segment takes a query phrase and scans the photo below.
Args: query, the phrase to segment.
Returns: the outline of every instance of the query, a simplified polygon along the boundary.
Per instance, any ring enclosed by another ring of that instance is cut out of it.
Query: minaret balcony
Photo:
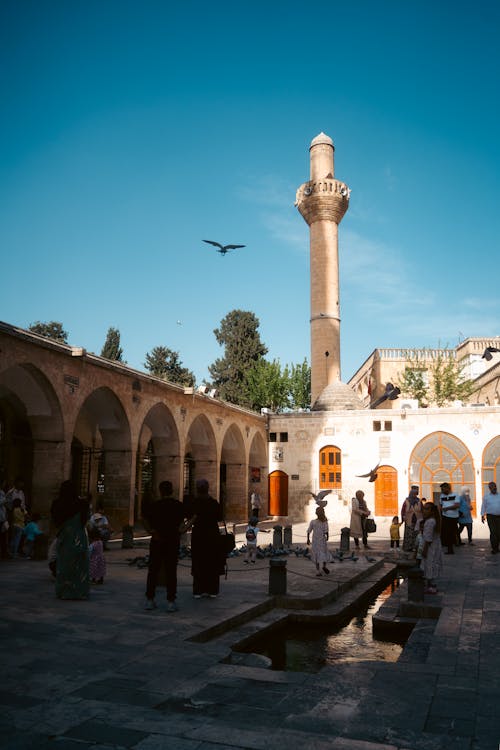
[[[297,191],[295,204],[308,225],[322,220],[331,221],[339,224],[349,205],[350,190],[346,184],[336,179],[327,177],[320,180],[309,181],[301,185]]]

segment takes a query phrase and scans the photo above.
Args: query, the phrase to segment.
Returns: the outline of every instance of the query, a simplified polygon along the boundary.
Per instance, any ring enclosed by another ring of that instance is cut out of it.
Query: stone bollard
[[[413,567],[408,570],[408,601],[417,602],[424,602],[424,580],[423,571],[417,567]]]
[[[283,544],[282,530],[282,526],[278,524],[273,527],[274,530],[273,535],[273,547],[277,549],[282,548]]]
[[[340,551],[344,552],[349,551],[350,547],[350,527],[344,527],[341,530]]]
[[[289,525],[284,527],[284,532],[283,543],[285,547],[290,548],[292,544],[292,526]]]
[[[286,594],[287,590],[287,569],[286,567],[287,563],[286,559],[280,558],[270,558],[269,579],[269,589],[268,593],[271,595]]]
[[[133,527],[129,525],[125,525],[122,529],[122,543],[121,545],[122,549],[129,549],[133,548],[134,536]]]

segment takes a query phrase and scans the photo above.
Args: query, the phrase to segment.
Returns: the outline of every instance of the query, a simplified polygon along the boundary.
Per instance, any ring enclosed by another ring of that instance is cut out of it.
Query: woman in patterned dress
[[[61,484],[59,495],[51,505],[51,516],[57,528],[57,538],[56,597],[63,599],[87,599],[89,594],[89,558],[87,533],[85,528],[88,517],[88,501],[80,499],[71,481],[67,480]]]
[[[429,502],[423,506],[424,519],[423,536],[424,542],[422,552],[422,566],[426,584],[425,593],[432,594],[437,594],[436,579],[441,575],[442,565],[441,524],[441,518],[437,506]]]

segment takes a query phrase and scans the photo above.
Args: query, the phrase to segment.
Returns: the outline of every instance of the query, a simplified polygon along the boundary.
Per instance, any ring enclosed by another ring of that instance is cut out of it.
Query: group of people
[[[167,599],[167,612],[177,612],[177,563],[181,535],[191,529],[191,565],[193,598],[200,599],[204,596],[215,598],[219,595],[220,580],[225,564],[226,554],[221,542],[219,523],[223,521],[222,508],[219,502],[209,494],[209,482],[205,479],[199,479],[196,483],[196,492],[194,497],[187,496],[182,503],[174,497],[172,482],[162,481],[159,486],[160,498],[148,504],[147,508],[143,509],[143,515],[151,535],[145,606],[145,610],[154,610],[156,606],[155,593],[164,570]]]
[[[390,547],[396,549],[400,544],[400,527],[404,525],[403,540],[403,551],[415,556],[423,570],[426,584],[425,591],[431,594],[437,593],[436,579],[441,575],[443,547],[446,554],[454,554],[454,548],[463,544],[461,533],[466,529],[468,545],[473,545],[472,529],[473,525],[470,491],[468,487],[462,487],[460,495],[453,494],[450,482],[443,482],[440,486],[440,493],[438,504],[419,497],[419,486],[413,485],[401,508],[401,518],[394,516],[390,528]],[[318,576],[329,573],[327,566],[329,555],[327,544],[328,538],[328,523],[323,506],[316,509],[317,518],[312,520],[307,530],[307,544],[312,543],[311,554]],[[488,485],[489,492],[484,496],[481,511],[481,521],[489,523],[491,554],[498,554],[500,549],[500,496],[497,491],[496,483],[492,481]],[[359,548],[360,538],[365,549],[369,549],[368,541],[367,520],[371,514],[365,500],[363,491],[359,490],[351,501],[350,536],[354,538],[355,547]]]
[[[30,560],[33,556],[36,538],[42,535],[42,531],[39,526],[40,516],[37,512],[32,512],[28,506],[24,490],[24,483],[21,477],[17,477],[10,487],[8,482],[4,481],[0,487],[0,557],[4,559],[20,557]]]
[[[225,564],[226,552],[221,544],[219,525],[223,519],[221,504],[209,494],[208,480],[201,479],[196,482],[196,494],[181,502],[173,496],[172,482],[164,481],[159,484],[160,497],[142,510],[151,534],[145,609],[156,609],[155,593],[163,570],[167,592],[167,612],[177,612],[177,565],[181,534],[191,529],[191,567],[194,599],[204,596],[215,598],[219,593],[219,580]],[[104,550],[112,532],[101,502],[90,516],[88,498],[79,497],[72,482],[68,480],[62,483],[58,496],[51,505],[51,516],[58,532],[49,556],[49,564],[56,580],[56,595],[63,599],[87,599],[91,583],[102,584],[106,573]],[[415,554],[423,567],[427,593],[437,593],[436,582],[442,567],[442,547],[446,548],[445,554],[454,554],[454,547],[462,544],[461,534],[466,528],[468,544],[472,545],[472,505],[469,489],[465,486],[457,498],[448,482],[442,482],[438,505],[419,497],[419,487],[413,484],[401,508],[401,520],[395,515],[390,528],[390,547],[400,547],[400,527],[404,524],[403,551]],[[31,556],[36,537],[42,533],[38,525],[39,516],[34,513],[29,517],[21,481],[17,479],[12,488],[0,488],[0,551],[2,557],[16,554],[23,537],[25,555]],[[329,573],[328,522],[323,505],[319,507],[307,530],[307,545],[312,543],[311,554],[318,577]],[[481,520],[488,523],[492,554],[498,554],[500,547],[500,499],[496,484],[492,480],[483,499],[481,510]],[[364,548],[369,548],[366,521],[371,515],[362,490],[358,490],[352,499],[349,531],[357,549],[361,538]],[[244,563],[254,563],[256,559],[260,498],[256,492],[251,497],[251,516],[246,531],[247,552]]]
[[[464,544],[461,538],[462,531],[466,530],[468,544],[473,546],[473,535],[472,503],[469,487],[463,486],[458,496],[452,492],[451,484],[445,480],[440,486],[440,493],[437,504],[418,498],[419,487],[415,485],[411,487],[410,492],[401,509],[401,521],[395,516],[390,527],[391,547],[399,547],[399,527],[404,524],[403,551],[414,554],[424,572],[427,593],[437,593],[436,580],[441,573],[443,548],[447,555],[455,554],[455,548]],[[481,521],[489,523],[491,554],[498,554],[500,543],[500,499],[495,481],[488,483],[488,491],[483,498],[481,512]]]

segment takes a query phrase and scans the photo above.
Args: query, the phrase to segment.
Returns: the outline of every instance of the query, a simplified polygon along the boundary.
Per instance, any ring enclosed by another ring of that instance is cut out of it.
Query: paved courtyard
[[[227,580],[222,579],[220,598],[193,600],[188,558],[179,562],[179,612],[168,614],[162,590],[158,592],[159,609],[151,613],[143,610],[146,570],[128,562],[146,553],[145,545],[124,551],[116,543],[107,554],[108,574],[104,585],[93,587],[88,602],[57,601],[52,580],[45,561],[12,560],[0,563],[2,602],[1,630],[0,747],[10,750],[123,750],[224,750],[294,746],[314,750],[440,749],[497,750],[500,740],[500,556],[490,554],[485,527],[475,523],[476,545],[460,547],[453,557],[445,557],[446,567],[435,601],[443,607],[439,620],[420,620],[397,662],[353,661],[325,667],[317,674],[266,669],[256,657],[231,656],[232,644],[281,619],[290,611],[313,616],[339,613],[392,567],[388,553],[387,530],[382,522],[372,541],[368,557],[333,563],[329,577],[315,578],[312,562],[294,554],[286,557],[288,605],[282,598],[277,609],[269,595],[269,559],[259,560],[255,566],[245,566],[242,557],[230,558]],[[305,540],[304,525],[293,528],[294,542],[301,546]],[[339,547],[334,533],[330,546]]]

